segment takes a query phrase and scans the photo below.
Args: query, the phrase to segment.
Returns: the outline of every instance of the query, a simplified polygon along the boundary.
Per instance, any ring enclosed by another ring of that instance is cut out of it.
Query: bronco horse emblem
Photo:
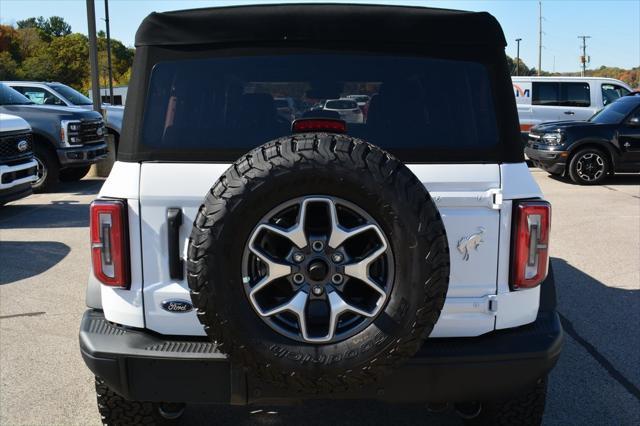
[[[464,237],[459,240],[457,246],[458,251],[463,255],[463,260],[468,262],[470,254],[470,250],[473,249],[477,251],[479,245],[484,242],[483,237],[485,230],[483,227],[479,227],[479,232],[473,234],[467,237]]]

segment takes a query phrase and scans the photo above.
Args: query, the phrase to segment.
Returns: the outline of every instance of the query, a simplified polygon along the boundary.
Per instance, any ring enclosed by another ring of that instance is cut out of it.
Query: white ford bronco
[[[81,354],[96,378],[98,405],[104,424],[175,423],[187,403],[239,405],[274,404],[321,398],[424,402],[434,407],[453,406],[467,420],[484,424],[540,424],[543,415],[547,377],[560,355],[562,338],[548,256],[550,209],[523,160],[515,101],[504,53],[505,39],[497,20],[485,13],[394,6],[305,4],[215,8],[150,14],[136,33],[136,54],[117,162],[90,210],[91,271],[80,335]],[[360,122],[345,122],[337,112],[320,108],[325,102],[356,95],[369,97]],[[295,109],[289,118],[277,113],[275,98],[292,98]]]

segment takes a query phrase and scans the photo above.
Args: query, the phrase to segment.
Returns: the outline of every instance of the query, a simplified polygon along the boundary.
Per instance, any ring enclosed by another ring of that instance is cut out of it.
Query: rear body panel
[[[430,192],[443,218],[450,248],[451,264],[450,284],[444,309],[431,337],[477,336],[499,328],[511,327],[533,322],[538,309],[539,289],[511,292],[508,285],[511,217],[511,199],[540,197],[540,192],[525,164],[447,165],[408,165]],[[170,279],[168,257],[167,210],[175,206],[183,211],[183,224],[180,228],[180,253],[185,257],[191,225],[207,191],[227,168],[228,164],[166,163],[117,163],[99,196],[124,198],[128,199],[132,272],[131,290],[119,290],[102,286],[102,297],[107,319],[120,324],[147,328],[162,334],[195,336],[205,334],[194,312],[176,313],[162,309],[162,302],[169,300],[190,300],[187,281]],[[462,240],[480,232],[483,242],[476,249],[470,248],[466,257]]]

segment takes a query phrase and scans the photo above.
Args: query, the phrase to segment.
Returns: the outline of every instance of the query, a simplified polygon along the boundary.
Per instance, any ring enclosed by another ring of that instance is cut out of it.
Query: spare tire
[[[188,247],[188,281],[198,318],[209,335],[233,361],[264,380],[317,393],[344,390],[373,381],[416,353],[437,322],[448,290],[449,253],[445,229],[437,209],[424,186],[409,169],[390,154],[366,142],[343,135],[325,134],[306,134],[276,139],[248,153],[231,166],[211,188],[196,216]]]

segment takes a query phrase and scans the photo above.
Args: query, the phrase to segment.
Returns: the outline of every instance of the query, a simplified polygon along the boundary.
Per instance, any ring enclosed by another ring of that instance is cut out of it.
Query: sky
[[[640,0],[542,0],[543,32],[542,69],[547,71],[568,72],[579,70],[579,56],[581,52],[580,34],[592,36],[587,41],[587,54],[592,58],[588,68],[597,68],[603,65],[630,68],[640,65]],[[370,3],[403,4],[489,12],[496,17],[501,24],[508,42],[506,53],[512,57],[516,56],[516,38],[522,38],[519,54],[528,67],[537,66],[538,44],[538,0],[407,0],[403,1],[385,0],[350,0],[349,3]],[[109,6],[112,37],[121,40],[125,45],[133,46],[136,29],[144,17],[154,11],[160,11],[253,3],[283,3],[288,1],[171,0],[109,0]],[[14,24],[19,20],[34,16],[61,16],[71,25],[74,32],[87,33],[85,0],[0,0],[0,24]],[[95,0],[98,31],[104,28],[104,0]],[[341,2],[326,0],[322,2]]]

